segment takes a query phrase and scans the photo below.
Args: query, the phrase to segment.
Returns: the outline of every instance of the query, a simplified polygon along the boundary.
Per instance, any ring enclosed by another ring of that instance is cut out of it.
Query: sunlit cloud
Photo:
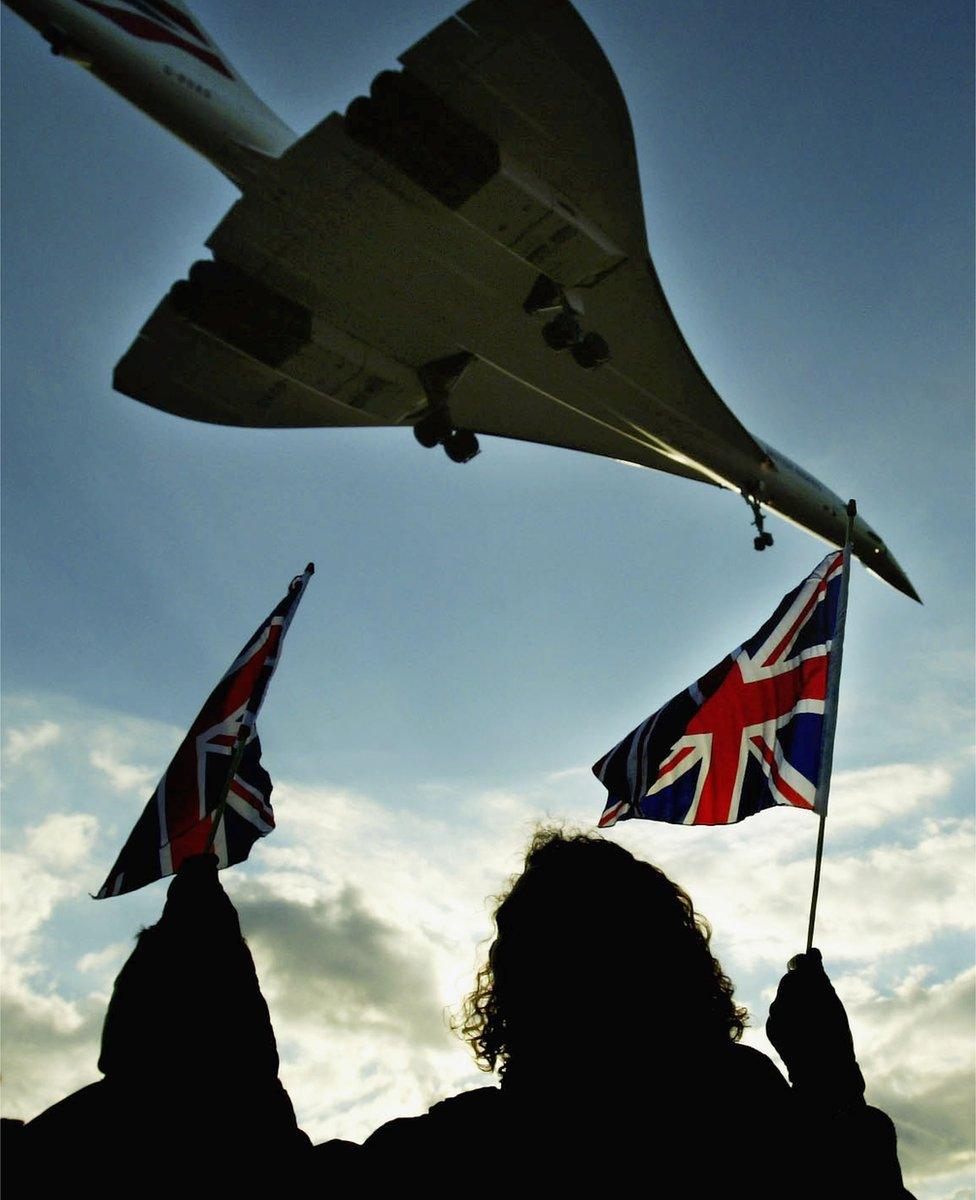
[[[976,1067],[973,1031],[976,1026],[976,971],[970,969],[950,979],[928,985],[924,972],[911,972],[892,993],[867,995],[849,1007],[858,1032],[860,1058],[868,1083],[868,1099],[890,1115],[898,1128],[900,1155],[905,1172],[914,1179],[952,1175],[965,1170],[971,1179],[976,1159],[976,1117],[972,1084]]]
[[[54,744],[61,737],[61,729],[59,725],[51,721],[46,720],[30,726],[9,728],[5,731],[3,751],[7,764],[17,764],[33,754]]]
[[[18,962],[23,956],[29,940],[52,915],[58,903],[76,889],[76,871],[89,855],[97,830],[96,818],[89,814],[53,814],[24,831],[17,848],[6,848],[1,882],[3,913],[2,935],[7,955],[5,962]]]
[[[46,983],[42,935],[61,903],[76,892],[78,868],[91,851],[98,824],[91,814],[52,814],[28,829],[5,852],[2,879],[2,1046],[5,1111],[13,1115],[30,1115],[96,1076],[95,1063],[103,1006],[96,1000],[79,1003],[66,998]]]
[[[151,793],[154,781],[154,776],[151,770],[118,760],[105,750],[94,749],[89,756],[90,764],[107,777],[111,785],[116,791],[124,793],[132,792]]]
[[[859,770],[840,771],[832,778],[829,817],[831,833],[880,828],[892,820],[922,809],[926,802],[948,794],[952,783],[952,773],[940,764],[895,763]]]

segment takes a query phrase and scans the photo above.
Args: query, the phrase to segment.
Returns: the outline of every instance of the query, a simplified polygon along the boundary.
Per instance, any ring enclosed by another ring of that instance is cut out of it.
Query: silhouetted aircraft
[[[741,494],[752,510],[757,551],[773,544],[764,524],[763,506],[836,545],[845,538],[845,505],[833,491],[745,428],[710,385],[677,326],[649,256],[631,122],[616,76],[586,25],[567,0],[474,0],[401,55],[402,70],[381,72],[364,95],[299,138],[247,87],[188,9],[175,0],[5,0],[63,55],[83,65],[209,159],[243,191],[207,242],[214,259],[195,263],[152,313],[113,374],[116,390],[157,408],[198,421],[254,427],[411,426],[423,447],[441,446],[458,463],[476,456],[479,433],[571,448],[725,487]],[[857,516],[854,551],[874,573],[917,601],[918,595],[880,537]]]

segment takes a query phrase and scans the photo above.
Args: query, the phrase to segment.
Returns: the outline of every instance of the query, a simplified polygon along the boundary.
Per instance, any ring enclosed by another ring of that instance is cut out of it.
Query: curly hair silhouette
[[[740,1039],[748,1013],[733,1002],[733,986],[709,948],[710,926],[695,910],[688,895],[656,867],[600,836],[548,827],[537,831],[528,850],[523,871],[499,899],[494,915],[497,933],[463,1010],[460,1032],[471,1045],[480,1068],[502,1074],[560,1070],[612,1070],[616,1053],[634,1061],[634,1038],[617,1052],[615,1034],[640,1029],[655,1031],[653,1058],[706,1054]]]

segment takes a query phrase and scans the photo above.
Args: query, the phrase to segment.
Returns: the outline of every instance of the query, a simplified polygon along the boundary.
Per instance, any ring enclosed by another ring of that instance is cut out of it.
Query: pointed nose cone
[[[862,560],[868,568],[896,589],[920,604],[924,603],[903,570],[890,554],[883,553],[879,555],[862,556]]]
[[[922,600],[906,575],[881,538],[858,515],[856,519],[854,545],[855,554],[870,571],[900,592],[921,604]]]

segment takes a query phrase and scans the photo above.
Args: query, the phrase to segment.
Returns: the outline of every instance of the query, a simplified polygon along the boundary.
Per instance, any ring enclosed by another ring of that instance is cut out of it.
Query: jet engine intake
[[[346,109],[344,124],[349,136],[379,155],[431,195],[539,271],[565,287],[593,286],[627,258],[603,231],[550,186],[511,158],[497,142],[453,109],[408,71],[384,71],[373,80],[369,97],[357,97]]]
[[[456,209],[483,186],[499,170],[499,153],[497,144],[451,109],[434,93],[406,72],[384,71],[372,83],[370,97],[358,97],[348,106],[345,116],[345,130],[355,140],[373,150],[449,208]]]
[[[303,306],[275,292],[238,269],[220,261],[201,260],[192,265],[188,280],[176,282],[170,292],[170,303],[182,317],[267,366],[278,367],[311,341],[312,335],[312,313]]]

